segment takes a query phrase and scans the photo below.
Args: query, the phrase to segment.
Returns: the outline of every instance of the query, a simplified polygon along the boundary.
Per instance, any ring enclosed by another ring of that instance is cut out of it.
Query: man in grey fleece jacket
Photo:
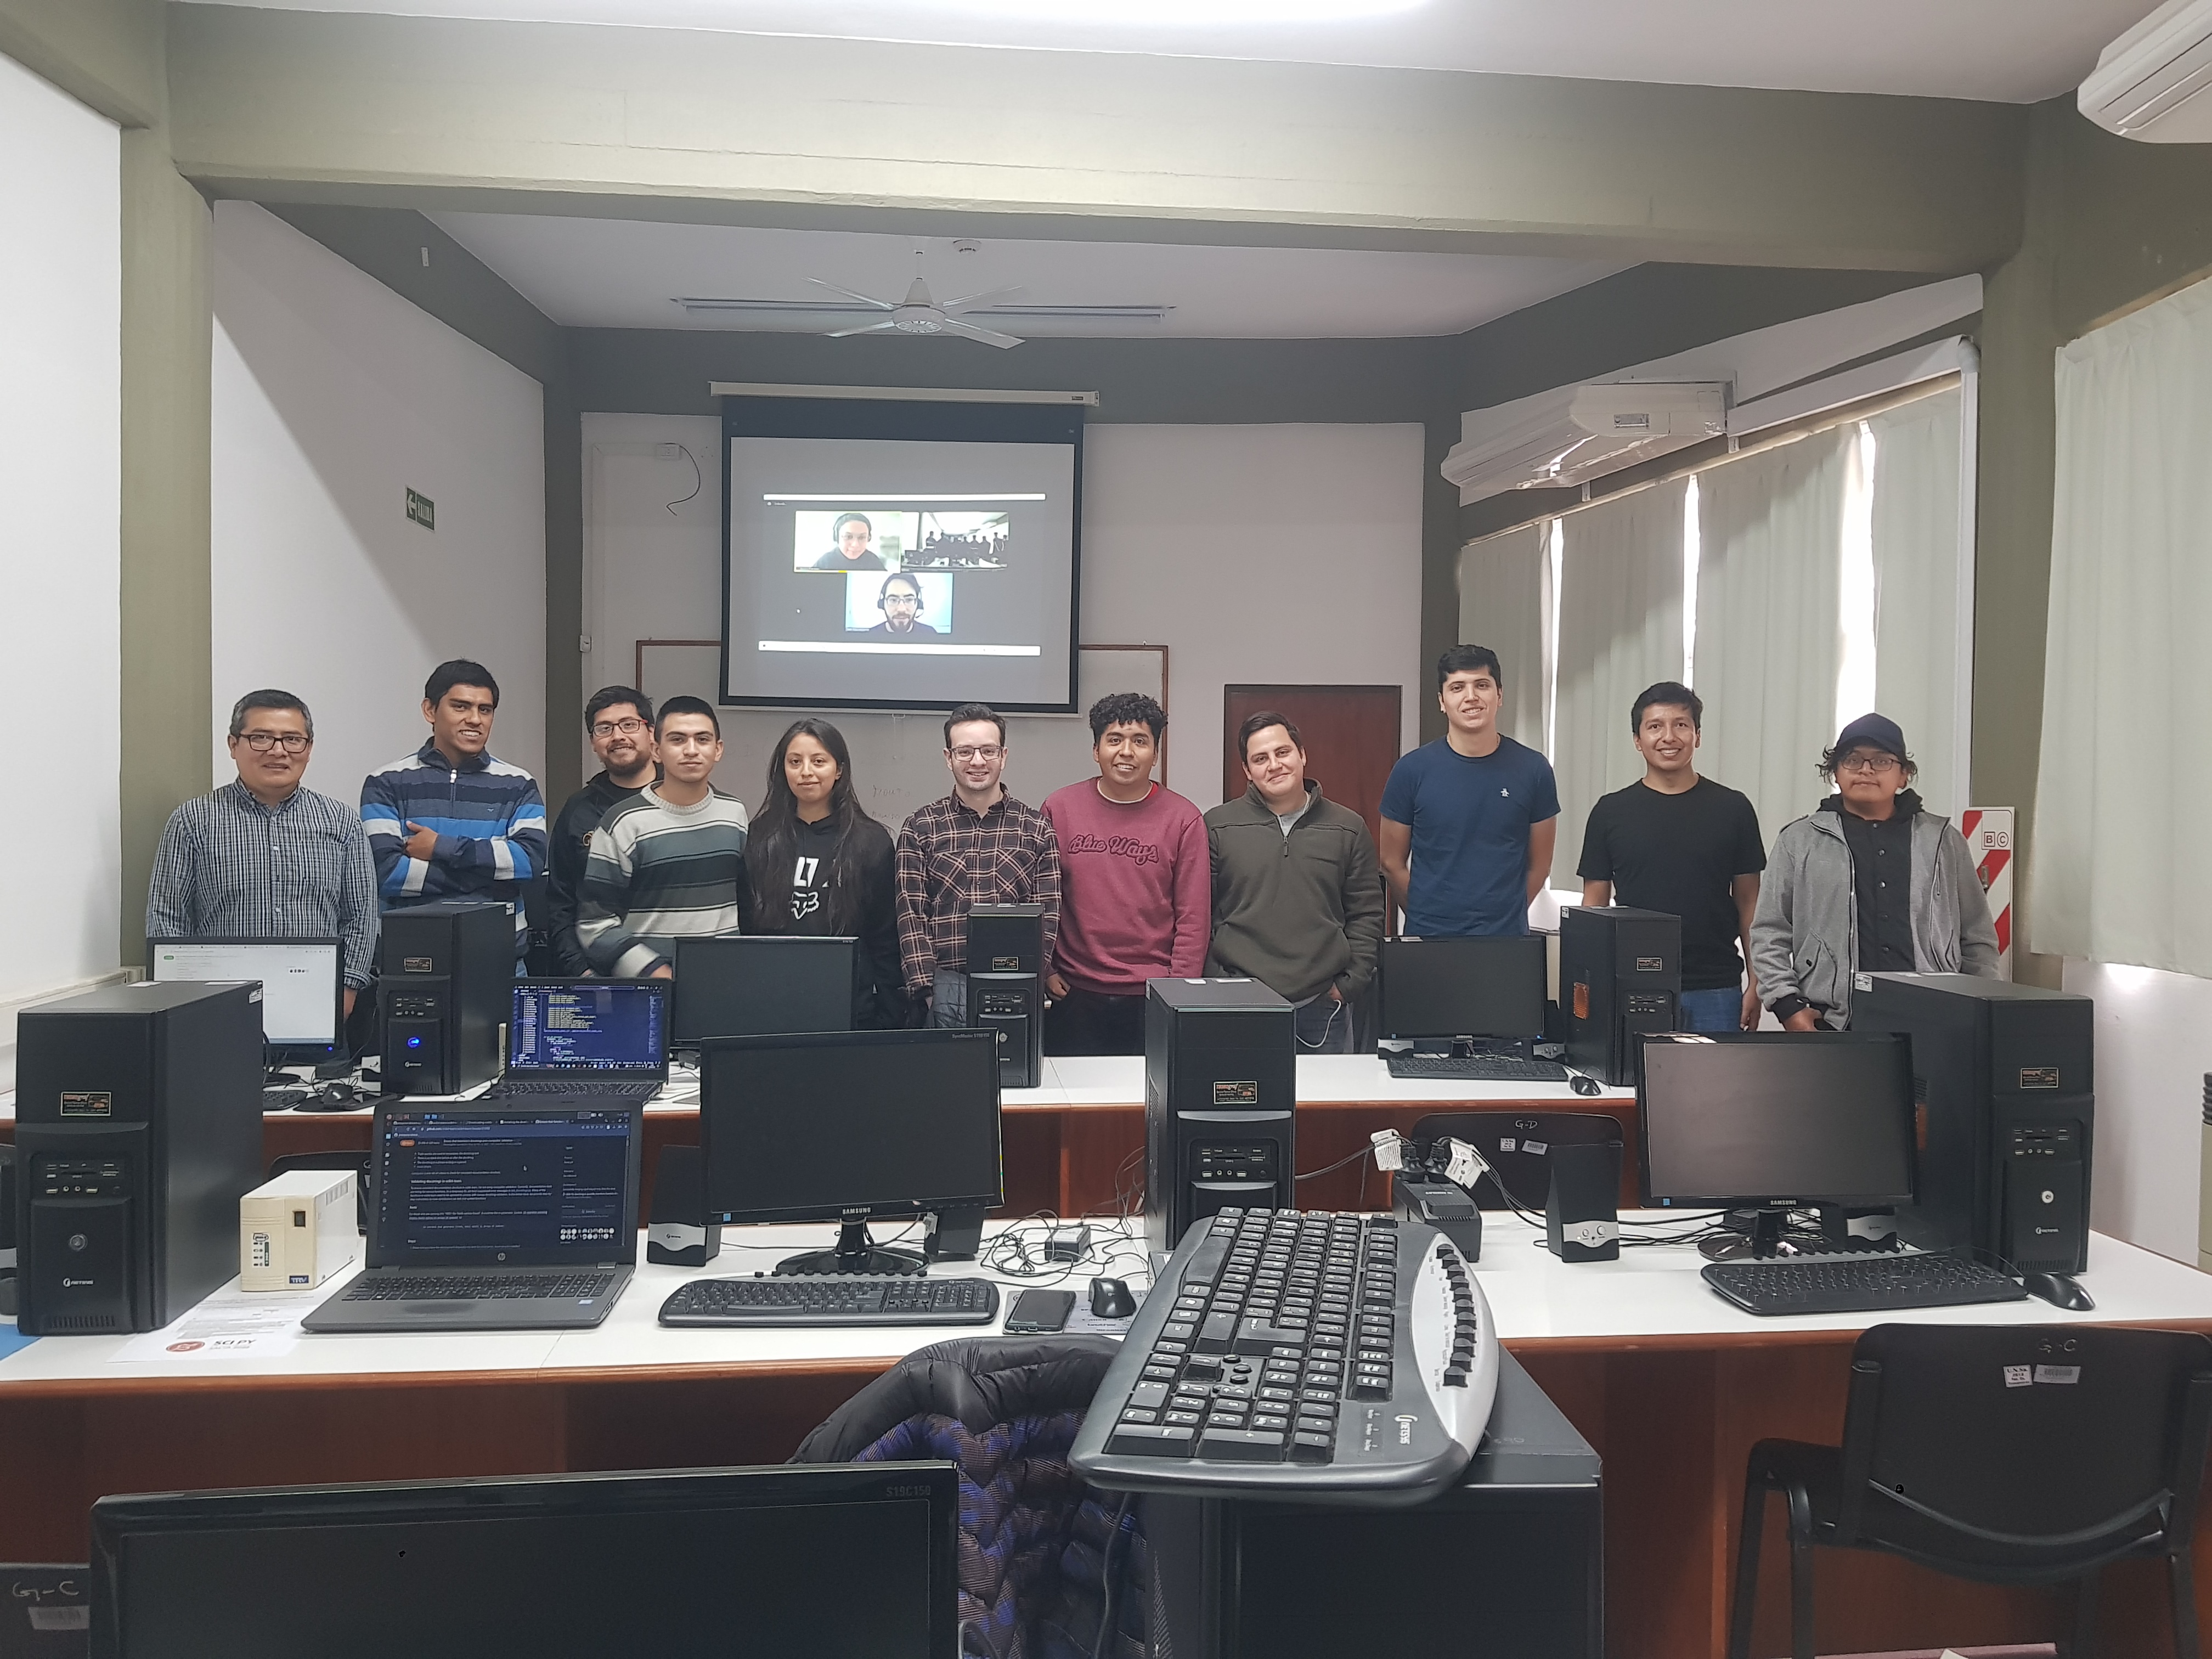
[[[1869,714],[1848,725],[1819,764],[1838,789],[1813,812],[1784,827],[1771,851],[1752,931],[1753,966],[1767,1006],[1792,1031],[1849,1027],[1853,974],[1887,971],[1997,975],[1998,951],[1995,930],[1969,848],[1948,819],[1926,811],[1909,785],[1917,774],[1899,727],[1882,715]]]
[[[1304,1052],[1350,1053],[1353,1002],[1372,981],[1387,914],[1377,854],[1365,823],[1356,812],[1324,799],[1319,786],[1304,779],[1306,758],[1296,726],[1279,712],[1262,711],[1243,721],[1238,735],[1249,786],[1244,794],[1204,814],[1212,859],[1213,930],[1206,972],[1255,978],[1296,1005],[1298,1044]]]

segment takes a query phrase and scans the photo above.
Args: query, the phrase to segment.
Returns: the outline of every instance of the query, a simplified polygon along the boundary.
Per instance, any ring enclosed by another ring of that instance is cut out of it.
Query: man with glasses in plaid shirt
[[[930,1007],[930,1024],[944,1029],[967,1025],[966,941],[968,913],[973,904],[1039,903],[1042,908],[1044,959],[1050,961],[1059,921],[1061,871],[1054,828],[1038,811],[1010,796],[1001,780],[1006,760],[1005,720],[988,706],[971,702],[954,708],[945,723],[945,758],[955,784],[951,794],[919,808],[901,828],[896,851],[899,933],[905,981],[909,995]]]
[[[312,717],[302,700],[282,690],[261,690],[240,697],[231,714],[228,739],[238,780],[179,805],[170,817],[156,850],[144,925],[148,938],[188,939],[198,937],[336,938],[342,939],[345,1009],[350,1016],[359,991],[369,983],[378,929],[377,879],[363,824],[352,806],[301,787],[314,740]]]

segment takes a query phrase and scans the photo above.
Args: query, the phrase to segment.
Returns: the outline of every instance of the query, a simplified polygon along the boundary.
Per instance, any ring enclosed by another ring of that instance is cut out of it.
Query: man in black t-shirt
[[[1638,696],[1631,712],[1633,740],[1647,767],[1643,781],[1601,798],[1589,814],[1578,867],[1585,906],[1623,905],[1678,915],[1681,923],[1680,1030],[1711,1031],[1755,1029],[1761,1012],[1755,985],[1746,969],[1748,937],[1765,860],[1754,809],[1746,796],[1697,774],[1693,759],[1701,738],[1702,701],[1685,684],[1662,681]]]

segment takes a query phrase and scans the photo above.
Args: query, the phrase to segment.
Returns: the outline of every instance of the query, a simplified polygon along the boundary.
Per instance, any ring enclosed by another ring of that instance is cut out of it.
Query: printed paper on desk
[[[228,1301],[204,1304],[164,1329],[137,1337],[114,1355],[116,1363],[193,1362],[246,1356],[274,1357],[289,1352],[300,1340],[301,1316],[314,1302],[288,1302]]]

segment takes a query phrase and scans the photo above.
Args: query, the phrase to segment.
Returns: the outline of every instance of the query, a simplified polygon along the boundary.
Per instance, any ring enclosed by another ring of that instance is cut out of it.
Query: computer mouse
[[[1136,1300],[1124,1280],[1116,1278],[1097,1277],[1091,1281],[1090,1300],[1091,1312],[1097,1317],[1113,1319],[1127,1318],[1137,1311]]]
[[[2028,1272],[2023,1277],[2023,1286],[2030,1295],[2063,1310],[2083,1312],[2093,1310],[2096,1305],[2093,1298],[2074,1278],[2068,1274],[2045,1272]]]
[[[1573,1092],[1586,1097],[1595,1097],[1601,1093],[1601,1086],[1595,1079],[1579,1073],[1570,1073],[1569,1085]]]

